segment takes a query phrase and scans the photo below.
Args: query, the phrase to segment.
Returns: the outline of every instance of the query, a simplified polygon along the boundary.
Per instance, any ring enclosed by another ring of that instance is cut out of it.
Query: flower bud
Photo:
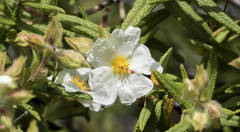
[[[196,73],[194,79],[190,80],[188,79],[184,80],[184,85],[185,85],[183,93],[184,97],[184,98],[193,100],[194,99],[199,99],[199,96],[201,95],[200,99],[201,97],[205,98],[205,93],[204,95],[206,88],[207,90],[208,82],[208,76],[207,71],[203,68],[202,64],[201,66],[197,66]],[[201,92],[203,94],[200,94]]]
[[[211,100],[207,105],[207,110],[209,115],[211,115],[211,118],[218,118],[218,120],[221,116],[222,112],[222,108],[220,104],[218,102]]]
[[[34,48],[39,50],[43,50],[41,49],[45,48],[45,43],[43,37],[39,35],[35,34],[32,34],[28,36],[26,41]]]
[[[51,22],[49,23],[46,31],[44,37],[44,39],[46,43],[51,45],[54,46],[58,46],[56,45],[60,46],[61,45],[61,41],[62,37],[63,29],[61,24],[56,17],[53,17]]]
[[[229,65],[233,66],[235,68],[240,69],[240,57],[239,57],[235,59],[230,62]]]
[[[15,41],[16,44],[22,47],[27,47],[31,45],[27,42],[27,39],[29,35],[30,34],[24,31],[23,31],[19,33],[18,33],[16,38]]]
[[[14,91],[8,95],[7,100],[8,103],[15,104],[21,104],[26,103],[33,98],[34,98],[34,96],[31,91],[23,90],[19,90],[21,91]]]
[[[194,111],[192,114],[192,119],[191,117],[190,122],[193,126],[195,131],[201,131],[208,126],[208,119],[209,121],[208,116],[208,114],[204,112]]]
[[[57,54],[57,58],[60,63],[64,66],[68,68],[73,68],[71,69],[82,67],[89,67],[89,65],[83,56],[78,52],[76,52],[72,50],[61,50],[63,51],[59,51]]]
[[[20,56],[19,58],[14,61],[11,67],[7,69],[6,74],[7,75],[11,76],[14,80],[19,80],[21,76],[23,70],[27,59],[26,57]]]
[[[71,38],[65,37],[66,42],[74,49],[77,51],[82,52],[80,53],[86,54],[87,51],[91,49],[93,44],[92,40],[89,39],[85,37],[73,38]]]

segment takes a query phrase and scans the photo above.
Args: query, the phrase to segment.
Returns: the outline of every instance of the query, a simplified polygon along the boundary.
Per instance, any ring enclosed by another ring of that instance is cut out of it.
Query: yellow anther
[[[117,75],[124,76],[128,74],[129,72],[130,74],[129,70],[129,66],[130,64],[126,57],[120,56],[118,56],[114,58],[112,62],[112,67],[114,71],[115,74]]]
[[[89,89],[89,87],[87,87],[86,82],[86,80],[84,80],[80,82],[79,81],[80,78],[79,75],[75,75],[72,79],[73,83],[78,86],[78,87],[84,91],[90,90]]]

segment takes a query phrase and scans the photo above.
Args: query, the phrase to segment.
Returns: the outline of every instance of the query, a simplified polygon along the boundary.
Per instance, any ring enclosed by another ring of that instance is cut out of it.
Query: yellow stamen
[[[126,57],[120,56],[118,56],[114,58],[112,62],[112,67],[114,71],[114,73],[118,75],[123,76],[127,75],[129,72],[129,66],[130,64]]]
[[[86,84],[86,80],[84,80],[80,82],[79,81],[80,78],[79,75],[75,75],[72,79],[73,83],[78,86],[78,87],[84,91],[90,90],[89,89]]]

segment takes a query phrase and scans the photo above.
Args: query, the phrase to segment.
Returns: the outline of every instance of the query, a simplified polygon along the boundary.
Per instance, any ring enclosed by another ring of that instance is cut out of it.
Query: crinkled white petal
[[[59,72],[54,82],[57,84],[62,84],[60,85],[64,86],[65,90],[69,92],[77,92],[82,91],[80,92],[85,92],[76,85],[72,82],[73,78],[77,75],[80,77],[79,82],[81,82],[83,80],[88,80],[88,76],[91,71],[91,69],[89,68],[79,68],[77,69],[72,70],[68,69],[64,69],[63,71]]]
[[[118,54],[122,56],[128,57],[132,54],[134,50],[137,46],[140,36],[140,32],[141,32],[139,28],[130,26],[125,32],[121,29],[115,29],[112,33],[109,39],[110,43],[115,46]]]
[[[83,106],[88,108],[93,111],[97,112],[103,110],[103,109],[102,105],[95,103],[91,100],[79,99],[78,100]]]
[[[152,65],[155,61],[152,57],[150,52],[148,48],[144,45],[139,45],[134,52],[129,61],[130,61],[130,69],[136,72],[137,73],[141,73],[146,75],[150,75],[151,73],[151,67]]]
[[[13,84],[13,80],[10,76],[6,75],[0,75],[0,86],[4,86],[11,87]]]
[[[91,95],[93,99],[93,102],[104,105],[109,106],[107,105],[112,105],[115,101],[117,97],[117,81],[114,76],[113,74],[113,70],[111,67],[103,66],[104,67],[99,67],[93,70],[89,76],[89,83],[91,90],[90,96]]]
[[[93,45],[93,48],[87,52],[87,55],[86,53],[88,63],[95,67],[104,66],[109,66],[111,64],[111,60],[115,57],[116,53],[114,45],[111,45],[109,42],[109,40],[107,40],[104,38],[100,38],[96,40]]]
[[[118,95],[120,98],[121,103],[125,104],[130,105],[134,102],[135,102],[136,99],[141,97],[145,95],[150,92],[153,88],[153,84],[152,81],[143,75],[141,74],[132,74],[128,76],[129,77],[123,80],[118,80],[122,82],[122,86],[119,90]]]
[[[156,61],[152,64],[151,69],[152,70],[156,70],[160,73],[164,72],[163,71],[163,68],[161,64],[158,64],[160,63]]]

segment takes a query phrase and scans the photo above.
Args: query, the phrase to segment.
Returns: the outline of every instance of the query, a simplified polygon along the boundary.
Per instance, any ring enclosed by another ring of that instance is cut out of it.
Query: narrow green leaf
[[[1,0],[2,3],[6,9],[6,10],[9,16],[10,14],[12,17],[13,13],[13,12],[11,8],[10,9],[10,5],[9,2],[8,4],[9,0]]]
[[[31,69],[31,76],[35,71],[37,67],[38,67],[40,63],[40,59],[38,55],[37,56],[37,52],[33,49],[32,50],[33,56],[31,66],[30,65]]]
[[[47,105],[44,110],[43,115],[44,119],[49,121],[53,121],[59,119],[65,118],[76,115],[81,115],[85,113],[86,113],[86,109],[76,100],[71,98],[66,98],[58,96],[53,98],[52,98]]]
[[[76,92],[72,93],[66,91],[64,87],[59,86],[50,81],[48,81],[48,85],[52,88],[56,90],[58,94],[63,95],[61,96],[71,97],[77,99],[83,99],[90,100],[92,99],[90,95],[80,92]]]
[[[154,111],[156,116],[159,121],[160,121],[161,117],[162,109],[163,100],[159,101],[158,101],[155,107],[155,110]]]
[[[140,21],[136,26],[140,28],[141,28],[141,34],[142,36],[146,34],[156,28],[156,26],[168,17],[170,13],[167,11],[169,10],[163,9],[156,12],[153,12]]]
[[[207,22],[205,22],[203,18],[200,17],[188,3],[187,1],[183,0],[171,0],[167,2],[165,2],[163,3],[166,8],[170,11],[172,15],[176,16],[177,20],[181,22],[186,28],[194,34],[198,36],[195,38],[204,42],[209,42],[209,44],[215,44],[217,43],[213,35],[211,30],[208,25]]]
[[[15,23],[12,19],[6,18],[8,17],[2,16],[0,14],[0,23],[10,25],[15,25]]]
[[[180,68],[182,79],[183,82],[185,79],[189,79],[188,76],[188,75],[185,68],[183,64],[182,65],[181,63]]]
[[[240,117],[236,115],[231,115],[223,114],[220,120],[222,125],[228,126],[239,127],[240,125]]]
[[[57,17],[63,24],[63,26],[67,29],[71,31],[82,33],[82,34],[92,38],[96,39],[96,38],[98,35],[98,27],[99,27],[98,25],[91,22],[87,20],[85,20],[75,16],[63,14],[58,14]]]
[[[228,86],[230,87],[226,89],[225,92],[225,93],[230,94],[239,94],[240,92],[240,84],[235,84],[230,86]]]
[[[163,87],[167,89],[167,90],[176,101],[181,105],[186,108],[190,108],[191,106],[191,104],[187,101],[182,99],[182,92],[184,85],[184,84],[179,82],[175,82],[171,80],[168,79],[165,74],[160,74],[159,72],[155,71],[152,72],[155,74],[155,75],[157,79],[163,86]]]
[[[154,111],[154,106],[156,105],[152,103],[154,102],[148,102],[142,109],[139,115],[139,118],[134,129],[134,132],[140,132],[138,131],[142,132],[146,130],[144,129],[149,129],[149,126],[147,126],[148,121],[151,119],[152,111]]]
[[[212,98],[216,82],[218,73],[218,63],[217,52],[214,50],[212,50],[212,51],[209,58],[207,65],[207,69],[209,80],[209,82],[207,92],[207,97]]]
[[[177,124],[172,127],[165,132],[183,132],[187,131],[187,128],[188,130],[191,126],[190,122],[185,119],[184,119]]]
[[[141,110],[139,117],[139,122],[140,120],[139,125],[140,132],[141,131],[143,131],[147,123],[147,122],[151,115],[151,112],[149,108],[145,107]]]
[[[240,106],[240,96],[233,96],[235,97],[231,97],[231,98],[227,100],[222,103],[222,106],[226,108],[231,108],[235,107]]]
[[[30,123],[28,128],[26,132],[39,132],[39,131],[36,120],[32,120]]]
[[[228,115],[232,115],[239,114],[240,113],[240,109],[238,109],[234,111],[233,111],[229,109],[223,108],[223,112]]]
[[[163,72],[165,72],[170,61],[171,57],[173,53],[173,47],[172,47],[168,49],[161,57],[159,61],[160,65],[161,64],[163,68]]]
[[[237,25],[236,22],[223,11],[221,10],[213,0],[194,0],[199,6],[202,9],[210,16],[214,19],[220,23],[224,25],[233,31],[239,34],[240,34],[240,26]]]
[[[31,7],[34,8],[41,9],[49,11],[57,11],[62,13],[66,13],[65,12],[62,8],[55,6],[47,4],[41,3],[27,2],[23,2],[22,5],[25,6]]]
[[[27,104],[22,104],[21,106],[27,111],[35,118],[39,121],[41,121],[41,118],[39,114],[31,105]]]
[[[121,28],[124,30],[128,28],[126,27],[132,26],[136,26],[145,18],[149,15],[152,11],[159,3],[151,3],[151,4],[148,2],[152,0],[138,0],[136,1],[135,1],[133,6],[131,10],[129,11],[127,16],[123,23],[122,24]]]

